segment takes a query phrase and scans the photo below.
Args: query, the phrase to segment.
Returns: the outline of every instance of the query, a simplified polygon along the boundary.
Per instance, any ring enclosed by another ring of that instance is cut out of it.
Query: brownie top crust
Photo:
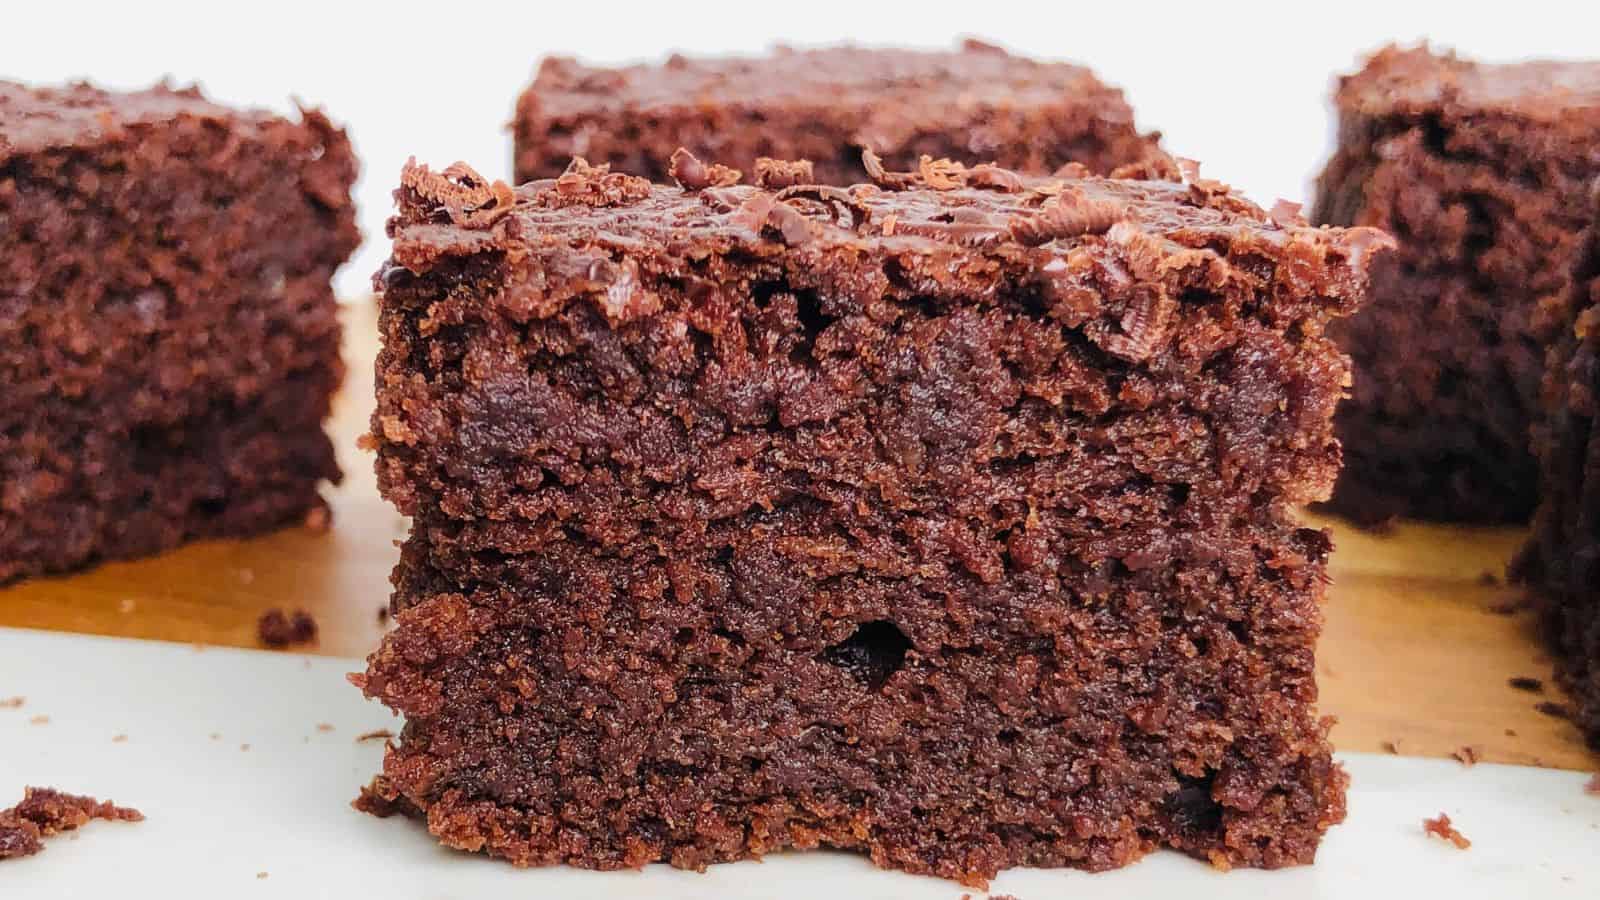
[[[1083,274],[1110,266],[1129,279],[1209,289],[1262,280],[1245,260],[1272,261],[1270,282],[1252,285],[1265,299],[1251,314],[1275,319],[1348,315],[1362,299],[1370,254],[1392,242],[1376,228],[1309,228],[1291,203],[1267,212],[1217,182],[1193,176],[1182,182],[1115,179],[1088,176],[1027,177],[1008,170],[924,159],[918,173],[886,173],[869,153],[866,163],[876,182],[846,188],[805,184],[734,184],[741,173],[695,160],[680,150],[675,167],[682,186],[662,186],[575,160],[565,175],[513,187],[489,183],[460,162],[437,174],[412,162],[405,167],[389,234],[395,241],[391,261],[375,278],[378,289],[461,258],[497,253],[513,264],[535,256],[538,281],[511,285],[497,301],[518,317],[541,318],[576,296],[593,297],[614,322],[651,314],[656,304],[638,285],[638,266],[691,270],[695,260],[734,254],[772,260],[785,254],[862,278],[861,258],[893,257],[897,263],[874,277],[906,279],[916,293],[942,298],[987,297],[1002,283],[1034,291],[1069,325],[1082,324],[1097,313]],[[1122,322],[1104,346],[1115,355],[1140,359],[1161,342],[1167,316],[1156,309]]]
[[[116,137],[121,130],[183,118],[228,124],[231,130],[246,137],[282,124],[285,119],[267,111],[234,109],[206,100],[197,87],[175,88],[165,84],[130,92],[107,91],[82,82],[60,87],[31,87],[0,79],[0,163],[13,156],[45,150],[88,145]],[[305,112],[307,120],[327,124],[318,112]]]
[[[1032,106],[1057,100],[1064,95],[1108,98],[1106,114],[1131,118],[1120,91],[1102,84],[1089,69],[1071,64],[1031,60],[976,41],[968,41],[955,51],[925,51],[844,46],[802,50],[780,47],[764,57],[693,58],[675,54],[665,62],[617,68],[588,67],[568,57],[545,58],[531,90],[539,96],[544,114],[553,117],[596,111],[648,111],[689,106],[765,106],[797,101],[824,106],[834,104],[869,106],[884,110],[903,109],[902,101],[944,117],[951,108]]]
[[[1360,72],[1341,78],[1336,98],[1341,109],[1367,115],[1409,115],[1445,108],[1463,112],[1506,112],[1538,121],[1577,120],[1600,121],[1600,62],[1572,62],[1540,60],[1500,64],[1475,62],[1458,58],[1452,53],[1437,54],[1426,47],[1406,48],[1388,46],[1372,56]]]

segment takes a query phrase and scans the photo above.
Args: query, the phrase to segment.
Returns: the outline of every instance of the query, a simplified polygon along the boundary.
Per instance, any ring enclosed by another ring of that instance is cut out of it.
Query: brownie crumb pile
[[[117,806],[109,801],[98,801],[90,797],[68,794],[49,788],[27,787],[21,802],[8,809],[0,810],[0,860],[34,855],[44,850],[44,839],[79,828],[95,819],[130,822],[143,821],[144,815],[135,809]]]

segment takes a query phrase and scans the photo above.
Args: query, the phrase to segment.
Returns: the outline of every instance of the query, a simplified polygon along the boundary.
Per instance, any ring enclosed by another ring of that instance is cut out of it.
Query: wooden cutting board
[[[1437,757],[1466,752],[1482,761],[1592,770],[1600,765],[1569,721],[1538,709],[1568,702],[1550,682],[1550,667],[1527,612],[1511,610],[1521,595],[1499,582],[1504,563],[1522,540],[1518,530],[1451,528],[1403,524],[1382,535],[1363,533],[1333,520],[1311,519],[1336,533],[1326,631],[1319,651],[1323,709],[1340,720],[1332,735],[1339,749]],[[348,381],[336,404],[331,430],[347,477],[328,494],[334,512],[331,532],[320,534],[301,526],[254,540],[202,542],[150,560],[110,564],[77,576],[32,580],[0,591],[0,625],[218,645],[257,647],[256,620],[267,608],[306,609],[320,625],[314,653],[361,658],[374,647],[383,629],[378,613],[389,595],[388,575],[407,522],[377,496],[370,456],[354,446],[366,426],[373,395],[371,362],[377,343],[373,306],[362,302],[345,308]],[[1537,689],[1511,687],[1513,678],[1538,679]]]

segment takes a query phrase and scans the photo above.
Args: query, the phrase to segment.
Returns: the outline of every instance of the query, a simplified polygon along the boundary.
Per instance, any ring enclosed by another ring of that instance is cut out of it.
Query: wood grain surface
[[[1382,535],[1356,531],[1335,520],[1307,517],[1333,530],[1337,547],[1319,664],[1323,710],[1339,719],[1333,738],[1339,749],[1441,757],[1462,753],[1484,761],[1591,770],[1600,765],[1571,723],[1538,707],[1568,702],[1551,682],[1549,661],[1536,639],[1531,614],[1515,609],[1521,594],[1499,582],[1505,561],[1522,540],[1519,530],[1477,530],[1403,524]],[[407,523],[376,494],[370,456],[355,447],[372,405],[372,360],[377,340],[372,305],[362,302],[345,307],[348,377],[331,425],[345,474],[344,484],[326,491],[333,510],[332,527],[322,534],[301,526],[253,540],[204,542],[150,560],[109,564],[72,577],[38,579],[0,590],[0,625],[240,647],[257,647],[256,621],[267,608],[306,609],[319,624],[319,638],[308,652],[360,658],[374,647],[384,627],[377,614],[389,595],[388,575]],[[1539,684],[1513,688],[1511,679],[1536,679]]]

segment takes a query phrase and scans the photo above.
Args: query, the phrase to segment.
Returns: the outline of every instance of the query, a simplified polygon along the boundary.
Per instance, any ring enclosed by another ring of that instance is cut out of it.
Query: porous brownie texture
[[[558,177],[574,156],[657,181],[667,181],[671,153],[680,148],[751,174],[758,158],[809,159],[821,183],[847,185],[866,180],[860,151],[871,149],[892,169],[912,169],[922,155],[971,163],[994,162],[1010,168],[1047,174],[1069,162],[1079,162],[1098,175],[1161,158],[1157,134],[1141,134],[1120,91],[1104,85],[1085,67],[1021,58],[971,40],[956,51],[939,52],[841,47],[801,51],[781,48],[764,57],[691,59],[676,55],[663,64],[610,68],[588,67],[568,58],[547,58],[518,103],[514,123],[516,180]]]
[[[1330,508],[1365,524],[1397,516],[1481,523],[1514,523],[1527,521],[1538,498],[1537,466],[1529,446],[1529,428],[1536,417],[1545,356],[1569,290],[1574,251],[1586,219],[1586,182],[1600,171],[1600,63],[1479,64],[1421,49],[1390,48],[1373,55],[1361,72],[1341,80],[1336,97],[1339,119],[1338,149],[1319,180],[1315,222],[1379,226],[1398,239],[1399,249],[1374,265],[1371,307],[1333,332],[1356,366],[1353,397],[1338,413],[1347,462]]]
[[[1595,182],[1594,218],[1574,272],[1573,287],[1559,338],[1552,346],[1543,387],[1544,412],[1534,430],[1534,446],[1541,464],[1541,501],[1533,522],[1533,535],[1511,568],[1513,577],[1532,586],[1547,641],[1556,658],[1560,680],[1577,701],[1575,721],[1592,746],[1600,751],[1600,183]]]
[[[294,520],[319,505],[317,484],[340,476],[321,426],[342,373],[332,274],[359,242],[349,192],[357,167],[346,136],[317,111],[303,111],[299,121],[213,105],[194,91],[160,87],[133,93],[109,93],[85,85],[39,90],[0,83],[0,581],[159,551],[192,538],[250,534]]]
[[[1340,462],[1330,420],[1349,373],[1323,325],[1358,308],[1378,232],[1311,229],[1284,211],[1275,219],[1218,184],[1025,178],[1004,169],[937,162],[854,187],[664,187],[577,161],[565,175],[516,188],[487,184],[464,167],[405,170],[383,287],[374,442],[381,490],[414,521],[394,576],[395,625],[356,683],[407,719],[361,807],[422,816],[442,843],[531,865],[699,867],[787,848],[836,847],[868,853],[877,864],[979,884],[1009,865],[1115,868],[1165,845],[1228,867],[1309,863],[1324,830],[1344,817],[1344,782],[1313,706],[1328,536],[1296,525],[1291,506],[1327,495]]]

